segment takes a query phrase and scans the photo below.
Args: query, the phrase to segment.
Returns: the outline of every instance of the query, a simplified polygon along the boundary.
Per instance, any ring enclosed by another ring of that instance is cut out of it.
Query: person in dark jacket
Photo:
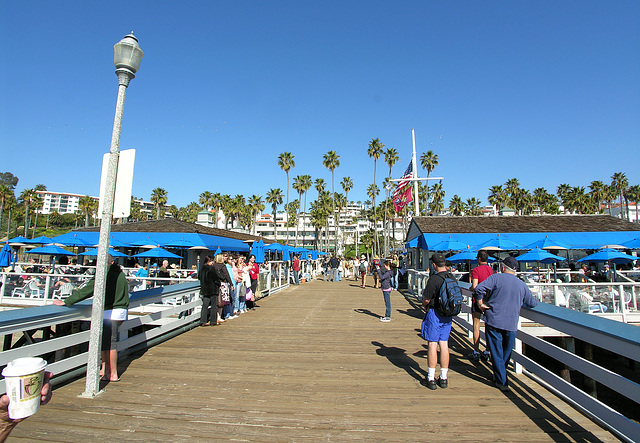
[[[209,256],[206,256],[203,264],[198,274],[198,278],[200,282],[200,297],[202,300],[202,306],[200,322],[201,326],[214,325],[216,324],[217,302],[217,293],[214,278],[216,277],[212,267],[213,257]]]
[[[118,328],[123,321],[127,320],[129,301],[128,283],[124,274],[118,264],[112,263],[108,270],[106,281],[106,287],[104,305],[102,344],[102,364],[100,375],[104,381],[119,382],[117,368],[117,350]],[[71,306],[76,303],[93,296],[94,292],[95,277],[88,281],[86,285],[73,291],[72,295],[64,300],[53,300],[54,305]]]
[[[390,268],[390,261],[385,261],[382,267],[378,269],[377,274],[381,287],[384,299],[385,305],[385,316],[380,318],[380,321],[385,322],[390,322],[391,310],[390,295],[391,289],[391,282],[393,275],[393,273]]]

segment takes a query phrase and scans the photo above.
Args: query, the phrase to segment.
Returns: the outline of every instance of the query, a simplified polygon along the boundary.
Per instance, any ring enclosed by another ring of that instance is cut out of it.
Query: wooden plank
[[[471,363],[464,357],[471,349],[465,333],[456,328],[449,343],[452,352],[449,389],[430,391],[419,383],[426,375],[426,344],[418,335],[422,315],[412,300],[392,292],[392,321],[384,324],[378,320],[385,310],[380,290],[362,289],[353,281],[332,282],[315,281],[283,291],[258,302],[259,308],[216,327],[197,328],[138,354],[126,357],[120,364],[121,382],[108,384],[103,394],[93,400],[76,397],[84,390],[84,378],[57,388],[51,404],[17,427],[9,440],[87,441],[94,440],[187,441],[197,439],[262,441],[321,440],[359,441],[368,440],[421,441],[427,440],[494,441],[538,441],[583,440],[618,441],[615,437],[524,376],[511,375],[512,392],[505,395],[490,385],[491,371],[485,363]]]

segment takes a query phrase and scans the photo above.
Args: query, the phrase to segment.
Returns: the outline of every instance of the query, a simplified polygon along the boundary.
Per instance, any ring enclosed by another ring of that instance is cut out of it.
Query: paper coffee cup
[[[10,401],[8,409],[9,418],[14,419],[21,419],[32,415],[38,411],[40,404],[40,392],[43,386],[44,372],[46,365],[46,361],[38,357],[28,357],[26,358],[19,358],[9,362],[1,374],[5,377],[6,394],[9,396]]]

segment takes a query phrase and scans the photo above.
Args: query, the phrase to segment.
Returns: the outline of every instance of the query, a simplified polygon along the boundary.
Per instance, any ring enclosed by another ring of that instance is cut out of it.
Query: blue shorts
[[[452,317],[443,316],[437,312],[437,309],[429,309],[423,321],[422,330],[422,335],[424,339],[430,342],[448,341],[452,325]]]

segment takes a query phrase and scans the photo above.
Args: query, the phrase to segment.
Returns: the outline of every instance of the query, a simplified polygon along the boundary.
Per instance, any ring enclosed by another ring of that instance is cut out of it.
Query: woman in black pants
[[[198,277],[200,282],[200,296],[202,300],[202,306],[200,322],[200,326],[215,325],[216,323],[218,291],[214,279],[214,273],[211,265],[213,260],[212,256],[206,256],[203,265],[198,273]]]

